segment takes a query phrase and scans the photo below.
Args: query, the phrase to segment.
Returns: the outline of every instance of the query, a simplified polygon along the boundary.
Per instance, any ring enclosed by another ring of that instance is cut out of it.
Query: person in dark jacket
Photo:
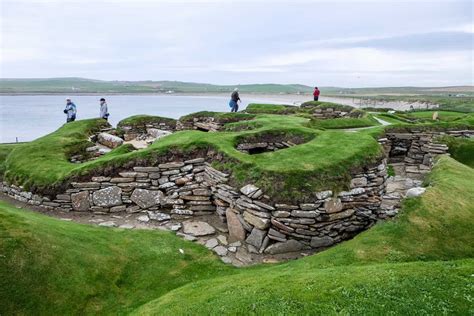
[[[75,121],[77,112],[76,105],[72,102],[70,98],[67,98],[66,101],[66,106],[63,112],[67,115],[67,123]]]
[[[239,100],[241,102],[240,96],[239,95],[238,88],[235,88],[231,95],[231,100],[229,101],[229,105],[231,109],[231,112],[237,112],[238,110],[238,104]]]
[[[319,99],[320,91],[317,86],[316,88],[315,86],[313,94],[314,98],[314,101],[318,101]]]
[[[100,118],[107,120],[108,120],[109,115],[108,111],[108,107],[105,98],[101,98],[100,101]]]

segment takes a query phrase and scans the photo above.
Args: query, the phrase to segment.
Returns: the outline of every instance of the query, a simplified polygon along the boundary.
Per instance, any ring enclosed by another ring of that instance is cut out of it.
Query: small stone
[[[229,230],[229,240],[230,242],[241,241],[245,240],[246,233],[245,230],[236,213],[231,210],[233,209],[227,209],[226,212],[227,225]]]
[[[359,187],[363,187],[367,186],[368,180],[367,182],[367,178],[363,177],[357,177],[359,178],[354,178],[351,180],[350,187],[353,188]]]
[[[213,250],[216,254],[220,256],[224,256],[227,255],[228,251],[227,248],[226,248],[222,246],[218,246],[213,249]]]
[[[217,239],[215,238],[211,238],[213,239],[210,239],[206,242],[205,247],[209,249],[213,249],[215,247],[219,245],[219,243]]]
[[[187,221],[183,223],[183,232],[190,235],[195,236],[203,236],[210,235],[215,233],[215,229],[212,226],[205,222],[197,221]]]
[[[315,248],[328,247],[334,244],[334,240],[330,237],[326,236],[324,237],[313,237],[311,240],[311,247]]]
[[[161,169],[167,169],[176,168],[180,168],[184,166],[184,163],[180,162],[170,162],[172,163],[167,163],[159,164],[158,168],[159,167]]]
[[[71,200],[72,208],[76,211],[88,211],[90,207],[89,192],[87,191],[81,191],[83,192],[76,193],[71,194]]]
[[[170,229],[173,231],[177,231],[182,228],[182,225],[179,223],[171,225]]]
[[[426,188],[420,187],[416,187],[408,189],[405,196],[407,197],[405,198],[411,198],[421,196],[426,190]]]
[[[333,192],[329,190],[325,191],[317,192],[316,195],[317,199],[322,200],[324,200],[332,196],[333,194]]]
[[[105,222],[99,223],[99,226],[106,227],[115,227],[117,226],[115,222],[111,221],[107,221]]]
[[[149,218],[147,215],[142,215],[138,217],[137,216],[137,220],[143,222],[149,222],[150,219]]]
[[[158,212],[148,211],[148,218],[149,216],[150,220],[163,221],[169,220],[171,219],[170,215],[164,213]]]
[[[113,186],[111,187],[105,188],[94,192],[93,195],[93,201],[94,205],[99,206],[107,207],[116,206],[122,204],[122,198],[121,200],[122,191],[119,187]]]
[[[294,210],[291,214],[294,217],[313,218],[316,218],[319,214],[319,212],[315,211],[309,211]]]
[[[116,136],[106,133],[100,133],[98,136],[98,142],[103,145],[110,148],[115,148],[123,144],[124,140]]]
[[[147,208],[161,204],[162,200],[163,200],[164,196],[163,192],[157,190],[135,189],[132,194],[130,198],[134,203],[138,205],[143,209],[147,209]]]
[[[229,246],[232,247],[240,247],[242,245],[241,241],[235,241],[237,242],[230,243]]]
[[[118,212],[122,212],[126,210],[126,206],[124,205],[118,205],[120,206],[111,207],[110,210],[111,213]]]
[[[257,228],[253,228],[251,233],[247,238],[246,240],[247,244],[251,245],[258,249],[260,248],[262,244],[266,234],[266,232]]]
[[[260,189],[254,185],[250,184],[248,184],[240,189],[240,192],[247,196],[251,195]]]
[[[226,256],[222,256],[224,257],[221,257],[221,261],[227,264],[231,264],[232,263],[232,259]]]
[[[182,233],[179,233],[179,232],[175,235],[183,237],[185,240],[190,241],[195,241],[198,239],[194,236]]]
[[[273,244],[266,248],[264,252],[270,254],[279,254],[284,253],[295,252],[299,251],[303,249],[303,245],[299,242],[296,240],[290,239],[290,240],[283,242],[278,242]]]
[[[334,213],[342,211],[343,206],[341,200],[338,198],[331,198],[324,203],[324,209],[325,209],[327,213]]]
[[[246,211],[243,214],[243,219],[244,217],[245,221],[259,229],[261,229],[263,230],[269,227],[270,225],[270,219],[266,218],[261,218],[254,215]]]
[[[233,246],[229,246],[228,249],[229,252],[235,253],[237,251],[237,247]]]
[[[227,245],[228,244],[227,237],[223,235],[219,235],[217,238],[220,243],[224,245]]]

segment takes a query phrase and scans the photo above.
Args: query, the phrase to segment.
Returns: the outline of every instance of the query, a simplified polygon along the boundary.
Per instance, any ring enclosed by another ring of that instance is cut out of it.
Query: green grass
[[[470,138],[458,138],[447,136],[444,137],[439,140],[445,143],[449,146],[449,152],[453,158],[462,163],[474,169],[474,139]]]
[[[302,117],[273,115],[257,115],[253,120],[234,123],[239,124],[254,122],[258,127],[253,130],[234,132],[206,133],[198,131],[184,131],[175,133],[155,143],[147,149],[132,152],[126,147],[122,146],[94,161],[78,164],[69,163],[67,153],[88,146],[87,135],[93,128],[97,128],[101,121],[95,120],[78,121],[65,125],[57,131],[14,150],[7,157],[5,163],[6,170],[5,177],[12,182],[26,187],[50,190],[61,185],[72,177],[87,174],[102,167],[115,168],[134,160],[148,160],[152,163],[173,150],[188,153],[201,149],[211,148],[224,154],[228,163],[216,164],[216,167],[233,172],[233,179],[237,185],[253,182],[260,186],[269,194],[275,193],[283,199],[294,200],[305,196],[309,199],[318,188],[343,188],[348,182],[351,169],[376,160],[382,153],[377,141],[369,135],[330,131],[321,131],[303,126],[309,121]],[[281,133],[313,135],[313,139],[307,143],[282,150],[256,155],[250,155],[239,152],[235,148],[239,137],[269,131]],[[232,121],[254,115],[246,114],[231,115],[216,113],[219,120]]]
[[[0,201],[0,314],[5,315],[21,314],[32,315],[45,315],[88,314],[105,313],[110,314],[125,313],[150,300],[186,283],[226,274],[232,274],[233,270],[221,263],[219,259],[204,247],[185,241],[168,232],[143,230],[139,231],[101,228],[61,221],[24,210],[19,210]],[[178,249],[184,249],[184,255],[180,253]]]
[[[343,118],[327,119],[323,120],[319,119],[312,119],[308,126],[312,128],[333,129],[357,128],[365,127],[381,125],[370,115],[365,116],[360,118],[349,118],[351,117]]]
[[[245,110],[245,112],[255,114],[287,114],[294,113],[298,112],[299,108],[295,106],[286,105],[270,104],[262,104],[250,103]]]
[[[49,218],[0,203],[0,314],[122,314],[126,313],[171,315],[194,314],[218,315],[227,314],[390,314],[396,315],[419,314],[472,314],[472,274],[474,270],[474,186],[474,170],[448,157],[441,157],[426,183],[431,186],[421,198],[407,200],[398,218],[378,224],[350,240],[318,254],[283,264],[236,269],[225,266],[205,248],[182,240],[169,233],[157,231],[132,231],[91,227]],[[184,248],[184,256],[177,251]]]
[[[172,126],[176,124],[176,120],[174,119],[164,117],[147,115],[137,115],[126,118],[120,121],[117,126],[119,127],[124,126],[140,126],[148,124],[159,123],[163,122],[172,125]]]
[[[244,113],[239,113],[217,112],[205,111],[201,111],[182,116],[179,121],[186,122],[191,121],[196,118],[210,117],[214,118],[216,122],[223,123],[229,123],[253,119],[255,115]]]
[[[21,145],[21,143],[16,144],[14,143],[10,144],[0,144],[0,177],[4,173],[6,168],[5,163],[5,161],[7,157],[13,149]]]

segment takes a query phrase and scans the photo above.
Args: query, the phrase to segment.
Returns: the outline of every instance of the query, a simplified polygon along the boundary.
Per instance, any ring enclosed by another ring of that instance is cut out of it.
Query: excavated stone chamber
[[[264,132],[262,133],[241,136],[237,139],[237,143],[235,147],[237,150],[251,155],[280,150],[302,144],[307,142],[314,138],[314,135],[308,134],[300,134],[284,132]]]

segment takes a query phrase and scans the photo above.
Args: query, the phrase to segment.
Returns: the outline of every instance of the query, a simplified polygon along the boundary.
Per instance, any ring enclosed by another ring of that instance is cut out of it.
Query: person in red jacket
[[[313,94],[314,98],[314,101],[318,101],[320,93],[320,91],[317,86],[316,88],[315,86]]]

